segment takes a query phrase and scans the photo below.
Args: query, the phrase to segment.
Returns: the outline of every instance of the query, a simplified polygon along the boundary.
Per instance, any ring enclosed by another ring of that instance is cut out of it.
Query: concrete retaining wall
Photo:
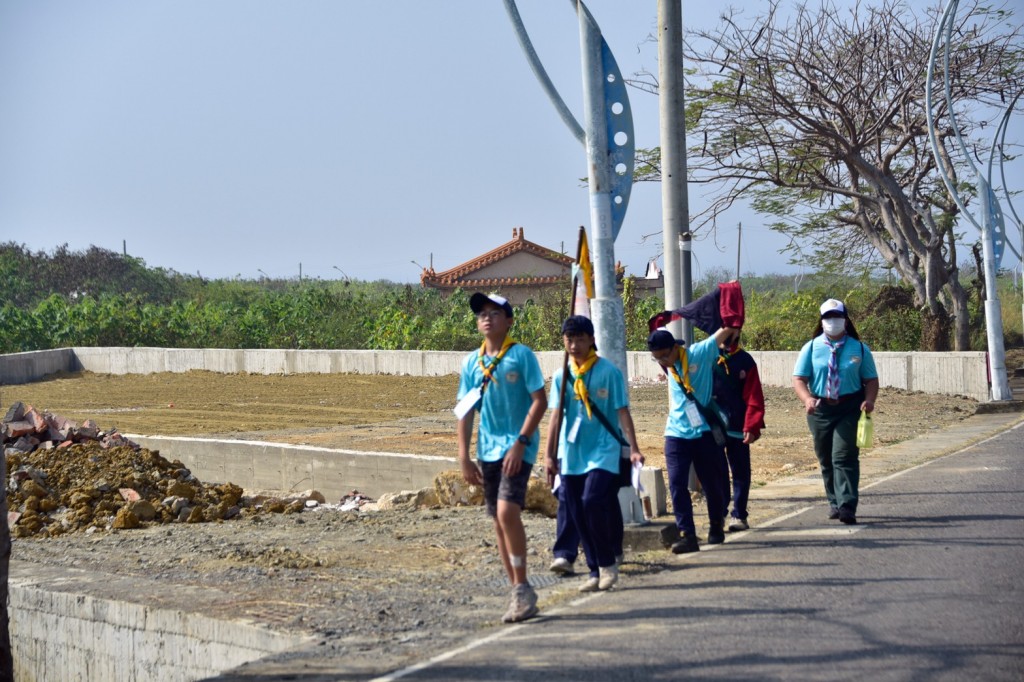
[[[71,371],[76,367],[75,354],[72,348],[0,355],[0,385],[29,383],[58,372]]]
[[[220,482],[230,481],[248,490],[300,491],[314,489],[321,491],[329,501],[336,502],[354,489],[369,496],[378,497],[385,493],[429,487],[438,473],[459,468],[456,459],[446,457],[337,449],[256,441],[247,441],[125,434],[131,439],[147,449],[160,451],[163,456],[182,461],[200,480]]]
[[[207,678],[269,654],[289,650],[311,640],[307,636],[258,626],[245,620],[217,618],[194,612],[194,606],[223,599],[223,594],[215,590],[160,584],[151,581],[10,561],[10,630],[16,679],[25,682],[59,682],[75,680],[117,680],[127,682],[156,680],[185,681]],[[136,603],[125,598],[144,600]]]
[[[420,376],[437,376],[457,373],[465,353],[438,351],[287,350],[167,349],[156,348],[77,347],[69,349],[13,354],[0,356],[0,384],[26,383],[55,372],[83,370],[107,374],[174,372],[201,370],[224,373],[283,374],[310,373],[405,374]],[[985,352],[924,353],[874,352],[882,386],[922,392],[962,395],[986,402],[991,400]],[[752,351],[765,386],[790,386],[797,353],[782,351]],[[631,352],[626,355],[630,379],[656,380],[662,375],[659,367],[643,352]],[[537,353],[545,375],[550,376],[561,367],[563,352],[550,351]]]
[[[316,488],[329,502],[336,502],[353,490],[375,498],[387,493],[431,487],[438,473],[459,469],[455,458],[368,451],[357,451],[257,441],[247,441],[125,434],[128,438],[151,450],[158,451],[167,458],[180,460],[199,479],[208,482],[230,482],[249,490],[264,490],[298,492]],[[659,468],[643,467],[640,483],[651,498],[656,515],[666,514],[667,502],[663,473]]]

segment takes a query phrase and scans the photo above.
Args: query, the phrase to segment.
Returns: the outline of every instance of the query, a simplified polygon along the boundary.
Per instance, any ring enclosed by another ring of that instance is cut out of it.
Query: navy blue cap
[[[564,322],[561,330],[563,335],[572,336],[582,334],[593,336],[595,332],[593,324],[591,320],[585,316],[579,315],[575,315],[567,318]]]
[[[647,345],[649,351],[655,351],[667,349],[675,347],[678,343],[674,336],[668,330],[657,330],[648,336]]]

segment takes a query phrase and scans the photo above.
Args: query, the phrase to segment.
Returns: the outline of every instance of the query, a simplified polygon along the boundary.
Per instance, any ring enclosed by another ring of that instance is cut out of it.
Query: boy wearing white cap
[[[531,470],[536,458],[539,442],[536,432],[547,405],[542,371],[533,350],[511,339],[509,331],[513,323],[513,310],[508,301],[499,295],[474,293],[469,304],[476,317],[478,330],[484,338],[480,349],[467,355],[462,364],[456,412],[458,419],[458,456],[463,478],[469,484],[483,486],[487,511],[494,521],[499,553],[513,589],[511,603],[502,620],[507,623],[524,621],[537,613],[537,595],[527,581],[526,569],[527,541],[521,517]],[[477,462],[472,461],[469,454],[474,416],[478,410],[481,415],[477,444]]]

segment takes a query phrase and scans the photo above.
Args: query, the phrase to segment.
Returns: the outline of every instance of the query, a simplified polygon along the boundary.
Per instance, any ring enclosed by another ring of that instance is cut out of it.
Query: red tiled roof
[[[521,252],[526,252],[567,267],[573,265],[574,259],[525,239],[523,235],[523,228],[513,228],[513,239],[506,243],[480,256],[453,268],[436,274],[432,269],[424,269],[421,275],[421,285],[439,288],[483,288],[499,286],[527,286],[541,284],[553,284],[564,281],[564,277],[555,276],[533,277],[514,277],[474,279],[467,276],[487,266]]]

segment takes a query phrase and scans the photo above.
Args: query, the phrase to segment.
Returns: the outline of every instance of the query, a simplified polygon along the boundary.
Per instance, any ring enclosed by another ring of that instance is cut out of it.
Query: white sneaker
[[[537,594],[529,584],[524,583],[513,586],[511,604],[501,620],[505,623],[514,623],[526,620],[537,614],[539,610],[537,606]]]
[[[737,532],[747,530],[749,529],[749,525],[746,520],[733,517],[729,520],[728,527],[729,532]]]
[[[595,592],[599,590],[599,577],[590,577],[583,583],[582,583],[578,589],[580,593]]]
[[[598,589],[602,591],[607,590],[617,583],[619,575],[618,567],[613,565],[613,566],[599,568],[600,578],[599,577]]]
[[[562,557],[559,557],[554,559],[549,566],[549,570],[554,573],[559,575],[566,576],[574,574],[574,563]]]

